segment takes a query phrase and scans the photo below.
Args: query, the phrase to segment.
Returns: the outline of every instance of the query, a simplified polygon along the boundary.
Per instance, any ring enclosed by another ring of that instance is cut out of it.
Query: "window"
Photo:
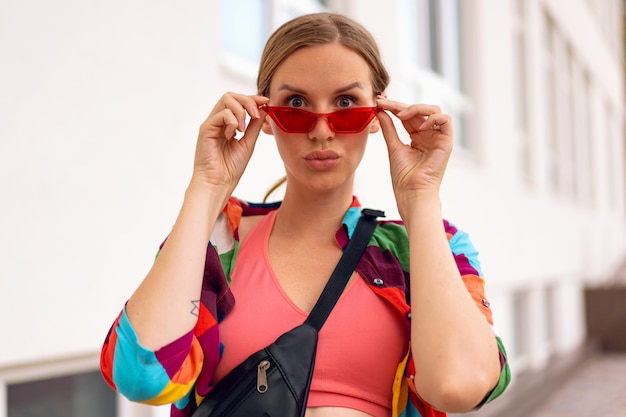
[[[544,21],[544,45],[545,49],[543,54],[545,95],[546,103],[546,119],[548,131],[546,167],[549,181],[550,191],[559,191],[561,186],[558,170],[559,169],[558,152],[558,143],[557,139],[558,135],[556,109],[557,105],[556,88],[556,72],[557,72],[555,60],[555,25],[547,14]]]
[[[551,181],[551,190],[557,195],[578,204],[590,206],[594,197],[593,180],[593,150],[592,135],[589,116],[592,112],[590,96],[590,78],[574,49],[561,32],[547,13],[545,14],[544,63],[547,118],[546,122],[549,126],[549,133],[547,155],[549,177]]]
[[[570,46],[547,13],[545,19],[545,68],[545,80],[547,119],[549,125],[548,152],[548,173],[551,180],[552,189],[558,196],[575,201],[577,197],[577,175],[583,175],[576,172],[574,129],[573,83],[572,78],[573,68],[576,64],[574,54]]]
[[[220,35],[223,50],[243,60],[258,62],[266,39],[270,30],[270,0],[240,0],[236,2],[228,0],[221,0],[220,3],[221,22]],[[241,30],[242,26],[246,30]]]
[[[573,67],[576,65],[574,55],[570,44],[564,39],[562,34],[559,33],[559,58],[558,65],[560,76],[558,76],[558,99],[559,105],[557,109],[558,115],[560,121],[559,126],[560,165],[561,167],[560,174],[562,178],[562,194],[571,201],[576,201],[577,197],[576,193],[575,148],[574,132],[573,127],[574,122],[572,76]]]
[[[589,117],[592,113],[591,88],[591,80],[588,73],[583,73],[582,88],[581,94],[583,98],[580,100],[583,104],[584,108],[584,116],[580,118],[584,120],[583,135],[585,139],[583,151],[584,155],[583,166],[588,174],[586,177],[584,192],[590,208],[594,208],[596,201],[596,189],[594,185],[595,175],[596,170],[594,164],[594,160],[593,139]]]
[[[48,417],[52,416],[73,417],[116,417],[116,394],[105,383],[99,371],[83,373],[34,381],[11,384],[7,387],[8,417]]]
[[[527,45],[526,14],[525,7],[527,3],[523,0],[514,0],[514,13],[512,17],[512,26],[513,46],[512,50],[513,74],[512,92],[514,111],[515,132],[516,144],[518,150],[520,173],[523,181],[528,185],[532,185],[532,159],[530,139],[528,132],[528,88],[526,67],[527,63],[526,49]]]
[[[544,336],[550,351],[556,351],[558,339],[558,318],[557,314],[558,308],[557,285],[550,285],[545,288],[544,302],[545,316],[545,332]]]
[[[518,291],[513,294],[513,325],[514,333],[512,349],[512,355],[519,364],[519,368],[521,369],[525,368],[529,359],[530,349],[530,315],[528,293],[524,291]]]
[[[585,74],[580,64],[575,64],[572,69],[572,128],[573,138],[575,142],[575,155],[576,193],[577,201],[583,206],[592,207],[593,189],[593,173],[592,169],[593,159],[592,139],[589,114],[592,114],[591,105],[589,98],[589,81],[588,74]]]
[[[241,0],[237,1],[225,0],[220,0],[220,43],[223,56],[223,60],[228,71],[243,74],[246,78],[254,79],[256,75],[256,70],[264,45],[271,32],[283,23],[299,15],[323,10],[324,0],[302,0],[298,1],[280,0]]]
[[[399,20],[399,33],[402,33],[400,49],[407,52],[402,56],[403,61],[400,66],[403,70],[399,80],[404,86],[400,89],[407,95],[401,99],[409,102],[417,102],[437,104],[454,118],[457,144],[467,147],[463,128],[466,111],[466,99],[462,93],[461,58],[461,47],[460,0],[405,0],[400,3]]]
[[[620,138],[616,136],[614,132],[621,132],[620,125],[616,123],[615,111],[611,103],[607,99],[604,104],[604,119],[603,123],[604,135],[599,136],[605,138],[604,141],[606,159],[605,160],[605,171],[607,199],[606,203],[610,209],[618,208],[617,197],[620,193],[617,184],[616,177],[618,175],[619,160],[621,153],[619,150],[618,142]]]

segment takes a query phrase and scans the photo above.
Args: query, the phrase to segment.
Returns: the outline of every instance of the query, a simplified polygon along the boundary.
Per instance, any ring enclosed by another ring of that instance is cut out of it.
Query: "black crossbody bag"
[[[255,353],[231,371],[210,391],[191,417],[304,417],[308,395],[314,367],[318,334],[344,289],[361,257],[372,235],[377,223],[377,217],[385,216],[383,212],[364,208],[352,238],[346,248],[313,309],[303,324],[280,336],[274,343]]]

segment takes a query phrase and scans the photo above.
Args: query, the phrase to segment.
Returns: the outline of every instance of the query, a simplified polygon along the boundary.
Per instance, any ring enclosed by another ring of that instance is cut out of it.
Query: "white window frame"
[[[558,137],[556,105],[557,101],[556,74],[555,44],[556,30],[554,21],[544,9],[543,47],[544,45],[543,62],[543,75],[545,86],[544,90],[545,92],[547,121],[548,127],[548,137],[546,143],[546,170],[548,181],[550,187],[549,191],[559,194],[561,189],[559,170],[559,157],[558,152],[559,148]]]
[[[463,134],[463,120],[469,112],[469,101],[461,90],[462,80],[460,60],[462,47],[460,41],[462,2],[457,0],[436,0],[440,12],[434,14],[439,20],[432,31],[428,22],[431,17],[428,6],[429,0],[402,0],[399,5],[399,22],[398,33],[404,34],[400,38],[400,50],[410,52],[400,54],[399,71],[399,99],[408,102],[419,102],[440,105],[443,111],[455,118],[455,124],[458,128],[455,139],[462,148],[469,149]],[[430,49],[437,50],[438,63],[432,63]],[[437,44],[431,46],[433,30],[437,32],[436,40]],[[440,69],[438,73],[434,68]],[[456,28],[456,31],[449,28]]]
[[[528,55],[527,51],[529,42],[528,35],[529,31],[527,27],[528,3],[524,0],[513,0],[511,20],[512,54],[512,66],[513,74],[512,91],[515,125],[514,137],[517,149],[519,173],[523,184],[529,187],[534,185],[535,181],[532,161],[533,157],[529,134],[528,79]]]
[[[513,338],[512,343],[509,348],[511,356],[511,361],[515,363],[515,368],[519,371],[526,369],[530,366],[531,360],[531,351],[532,347],[531,343],[530,314],[530,294],[527,288],[519,289],[512,292],[511,306],[512,310],[512,316]]]

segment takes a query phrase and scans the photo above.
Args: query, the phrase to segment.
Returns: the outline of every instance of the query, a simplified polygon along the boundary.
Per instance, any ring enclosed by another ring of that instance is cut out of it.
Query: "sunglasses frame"
[[[378,113],[383,110],[378,107],[354,107],[342,109],[328,113],[316,113],[298,108],[286,106],[271,106],[264,104],[258,107],[266,112],[278,126],[284,131],[288,133],[310,133],[315,127],[318,119],[323,118],[328,121],[329,127],[332,131],[338,134],[353,134],[362,132]],[[332,119],[338,116],[337,113],[351,113],[349,112],[366,113],[370,113],[360,129],[342,130],[337,130],[333,124]],[[308,130],[292,129],[287,129],[276,114],[282,110],[292,112],[299,113],[313,119]]]

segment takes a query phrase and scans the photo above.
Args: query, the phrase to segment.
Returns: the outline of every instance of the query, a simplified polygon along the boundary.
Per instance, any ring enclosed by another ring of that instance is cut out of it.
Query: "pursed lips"
[[[315,160],[327,160],[338,159],[340,155],[336,152],[331,150],[316,150],[307,154],[305,157],[306,160],[314,161]]]
[[[304,159],[307,165],[312,169],[318,171],[324,171],[329,170],[336,166],[340,160],[340,156],[337,152],[330,150],[315,150],[305,155]]]

